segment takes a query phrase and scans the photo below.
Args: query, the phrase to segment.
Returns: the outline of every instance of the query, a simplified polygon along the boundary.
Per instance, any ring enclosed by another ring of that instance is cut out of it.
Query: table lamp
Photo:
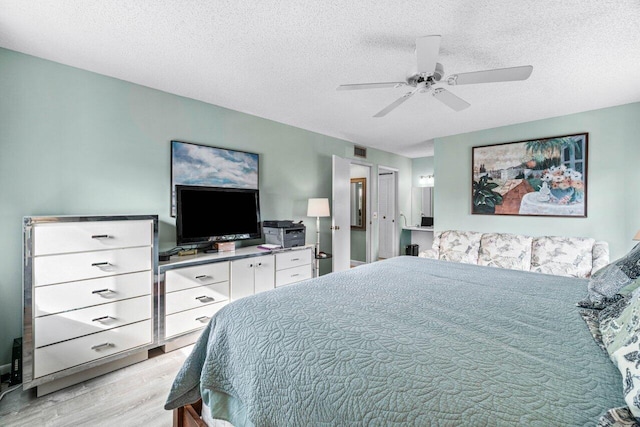
[[[329,202],[328,198],[310,198],[308,201],[308,205],[307,216],[316,217],[316,238],[315,255],[318,256],[320,249],[320,217],[329,217],[330,215]]]

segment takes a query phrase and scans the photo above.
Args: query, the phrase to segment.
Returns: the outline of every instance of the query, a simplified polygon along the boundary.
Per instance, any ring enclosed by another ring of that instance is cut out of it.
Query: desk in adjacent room
[[[419,244],[419,251],[430,249],[432,245],[433,241],[433,227],[407,226],[402,228],[411,232],[411,244]]]

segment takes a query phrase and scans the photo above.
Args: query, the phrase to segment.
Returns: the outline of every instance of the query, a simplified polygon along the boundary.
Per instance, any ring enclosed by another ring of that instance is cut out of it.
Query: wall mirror
[[[366,178],[351,178],[350,189],[351,197],[350,204],[351,230],[366,230]]]
[[[420,226],[422,216],[433,217],[433,187],[413,187],[411,194],[411,226]]]

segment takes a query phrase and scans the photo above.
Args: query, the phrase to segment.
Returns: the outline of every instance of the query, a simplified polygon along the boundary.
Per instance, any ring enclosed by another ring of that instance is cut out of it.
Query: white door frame
[[[372,232],[373,222],[371,212],[372,203],[371,199],[373,179],[373,164],[355,159],[351,159],[351,164],[368,167],[368,172],[366,190],[366,207],[365,205],[367,223],[366,226],[365,238],[366,250],[366,263],[372,263]]]

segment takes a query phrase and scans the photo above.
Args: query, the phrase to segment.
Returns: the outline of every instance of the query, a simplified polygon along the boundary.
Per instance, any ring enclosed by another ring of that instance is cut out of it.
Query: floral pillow
[[[481,239],[478,262],[478,265],[491,266],[510,269],[529,271],[531,264],[531,257],[532,237],[520,235],[503,233],[484,233]]]
[[[612,354],[620,348],[628,343],[640,330],[640,292],[625,296],[611,304],[599,312],[598,319],[602,342],[609,354]]]
[[[599,311],[591,310],[598,313],[599,332],[602,343],[614,364],[619,370],[622,376],[624,397],[630,411],[635,417],[640,417],[640,288],[624,296],[619,295],[619,300]]]
[[[622,375],[624,399],[630,411],[636,418],[640,418],[640,371],[639,367],[640,363],[640,341],[636,334],[633,339],[626,345],[620,348],[610,356],[613,362],[618,368]]]
[[[640,244],[637,244],[628,254],[603,268],[598,271],[590,278],[588,286],[588,301],[583,305],[589,305],[595,308],[601,308],[607,305],[613,297],[623,289],[634,286],[634,281],[640,277]]]
[[[590,238],[544,236],[546,237],[535,237],[532,244],[532,252],[531,271],[562,276],[585,278],[590,276],[592,268],[593,255],[594,239]]]
[[[596,427],[637,427],[638,425],[637,421],[633,415],[627,407],[620,407],[611,409],[601,417]]]
[[[480,241],[483,234],[479,232],[451,230],[442,232],[439,239],[439,260],[473,264],[477,264]]]

